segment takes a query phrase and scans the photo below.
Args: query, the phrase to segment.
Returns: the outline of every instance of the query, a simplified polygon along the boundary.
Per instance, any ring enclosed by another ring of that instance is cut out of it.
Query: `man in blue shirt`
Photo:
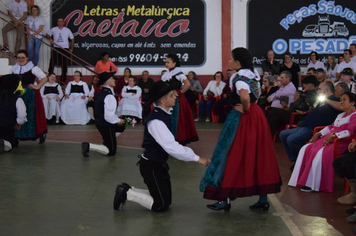
[[[284,130],[280,133],[280,139],[282,142],[289,158],[292,162],[296,161],[299,151],[304,144],[310,140],[313,134],[314,128],[318,126],[324,126],[332,124],[336,117],[340,112],[325,102],[319,101],[319,103],[313,106],[316,107],[309,113],[307,115],[300,126],[294,129]],[[318,92],[319,95],[324,95],[328,100],[335,101],[340,101],[340,99],[334,96],[334,85],[329,81],[325,81],[319,85]],[[294,165],[290,168],[293,169]]]

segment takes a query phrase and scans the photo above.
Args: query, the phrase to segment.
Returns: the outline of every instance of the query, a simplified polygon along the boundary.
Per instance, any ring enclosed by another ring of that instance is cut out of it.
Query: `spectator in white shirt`
[[[49,70],[49,73],[53,73],[54,66],[60,64],[62,69],[61,82],[65,83],[66,79],[68,60],[64,55],[68,55],[68,49],[70,51],[69,52],[73,52],[74,44],[74,37],[71,31],[71,30],[64,26],[65,23],[63,18],[58,18],[57,23],[58,26],[50,29],[46,36],[54,46],[54,47],[57,51],[53,50],[51,56],[48,72]],[[67,40],[71,40],[71,44],[69,46],[69,41]],[[53,35],[53,39],[52,41],[52,37]]]
[[[39,53],[41,45],[42,39],[41,33],[43,29],[44,25],[44,21],[42,17],[38,15],[40,15],[40,9],[37,5],[33,5],[30,9],[30,14],[25,21],[26,29],[28,36],[27,41],[28,39],[28,44],[29,60],[32,61],[35,66],[37,66],[39,58]],[[34,56],[34,61],[33,58],[33,54]]]
[[[325,70],[325,67],[323,63],[319,60],[319,56],[317,52],[315,51],[313,51],[309,54],[310,62],[307,67],[307,69],[312,67],[316,69],[321,68]]]
[[[24,35],[23,30],[24,32],[24,27],[23,22],[27,17],[28,10],[26,2],[19,0],[13,0],[15,1],[11,1],[8,5],[8,14],[11,19],[11,21],[2,28],[3,42],[3,46],[2,51],[7,52],[9,52],[9,47],[7,33],[12,30],[16,28],[17,33],[16,38],[15,48],[15,53],[16,53],[20,50],[21,44],[22,39]]]
[[[214,80],[210,81],[205,89],[204,89],[203,93],[203,97],[204,98],[199,101],[199,118],[195,119],[195,121],[199,121],[202,119],[203,115],[204,106],[206,103],[206,122],[211,122],[212,113],[212,106],[216,99],[216,97],[221,95],[226,83],[222,81],[223,79],[223,75],[221,71],[217,71],[214,76]]]
[[[355,64],[356,62],[356,44],[355,43],[351,43],[353,44],[350,44],[349,49],[350,49],[352,53],[351,55],[351,59]]]
[[[337,79],[336,81],[338,81],[340,78],[340,72],[344,70],[343,69],[347,68],[351,68],[354,74],[355,74],[356,68],[356,63],[351,60],[351,56],[352,52],[350,49],[345,49],[343,55],[344,61],[339,64],[338,66],[336,75]]]

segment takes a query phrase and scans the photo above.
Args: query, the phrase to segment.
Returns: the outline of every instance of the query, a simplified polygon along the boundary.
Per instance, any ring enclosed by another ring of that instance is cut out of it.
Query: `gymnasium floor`
[[[151,236],[160,235],[239,235],[287,236],[292,235],[321,236],[353,235],[352,231],[353,225],[347,223],[345,210],[350,207],[337,204],[336,199],[343,194],[344,181],[335,177],[335,190],[334,194],[322,193],[304,193],[287,185],[290,175],[288,159],[280,142],[274,143],[283,181],[282,192],[268,195],[271,206],[268,212],[250,211],[247,206],[257,202],[258,196],[239,199],[232,202],[231,212],[215,212],[205,207],[213,202],[203,199],[198,187],[205,170],[200,164],[183,162],[170,158],[169,162],[173,193],[173,203],[169,211],[162,213],[154,213],[133,202],[127,202],[123,209],[114,212],[112,205],[116,184],[124,182],[139,188],[145,188],[137,166],[137,155],[142,152],[141,145],[143,133],[143,126],[138,124],[135,128],[129,127],[118,139],[118,152],[116,157],[108,157],[92,152],[88,158],[82,157],[80,143],[84,141],[96,143],[101,143],[101,138],[94,125],[76,126],[55,125],[49,127],[46,144],[41,145],[31,141],[23,142],[11,152],[0,155],[0,235],[10,236],[33,235],[39,236],[73,235],[147,235]],[[197,124],[200,141],[189,145],[199,155],[210,158],[223,125],[201,122]]]

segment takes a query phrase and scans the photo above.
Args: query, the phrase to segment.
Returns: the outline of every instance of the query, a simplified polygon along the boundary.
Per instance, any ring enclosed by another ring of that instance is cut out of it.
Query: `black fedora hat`
[[[107,73],[109,72],[104,72],[98,75],[99,79],[98,84],[97,82],[97,86],[99,86],[103,84],[109,79],[112,77],[115,79],[116,79],[114,76],[114,74],[117,72],[113,72]]]
[[[306,77],[302,80],[302,84],[306,84],[311,83],[309,84],[314,84],[315,87],[316,85],[316,87],[320,84],[316,77],[314,75],[310,75]]]
[[[152,103],[156,101],[171,91],[175,89],[174,87],[165,82],[161,80],[156,82],[155,82],[151,88],[150,91],[149,95],[149,99],[148,103]]]
[[[348,68],[344,68],[341,72],[341,74],[353,76],[353,72],[351,68],[347,67]]]
[[[9,74],[2,76],[0,79],[0,91],[7,91],[11,93],[15,92],[18,87],[20,81],[20,77],[18,75],[14,74]]]

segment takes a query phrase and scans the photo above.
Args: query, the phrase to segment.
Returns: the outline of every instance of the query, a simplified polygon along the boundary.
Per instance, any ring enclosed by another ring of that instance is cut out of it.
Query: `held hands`
[[[69,95],[67,93],[65,96],[65,99],[68,99],[69,97]]]
[[[316,141],[320,136],[321,138],[321,134],[322,133],[318,132],[314,134],[312,138],[311,138],[309,142],[312,143]]]
[[[356,141],[354,141],[350,143],[348,147],[348,151],[351,152],[356,152]]]
[[[21,125],[17,123],[16,123],[14,128],[17,130],[19,130],[21,127]]]
[[[60,97],[57,97],[56,99],[57,103],[60,99]]]
[[[204,167],[207,167],[210,163],[211,162],[210,159],[199,157],[198,163]]]
[[[89,95],[88,101],[94,101],[94,98],[90,96]]]
[[[30,84],[27,86],[31,89],[37,90],[41,88],[38,86],[33,85],[35,84]]]
[[[333,134],[331,134],[324,140],[323,145],[326,146],[327,146],[334,137],[333,138]]]

